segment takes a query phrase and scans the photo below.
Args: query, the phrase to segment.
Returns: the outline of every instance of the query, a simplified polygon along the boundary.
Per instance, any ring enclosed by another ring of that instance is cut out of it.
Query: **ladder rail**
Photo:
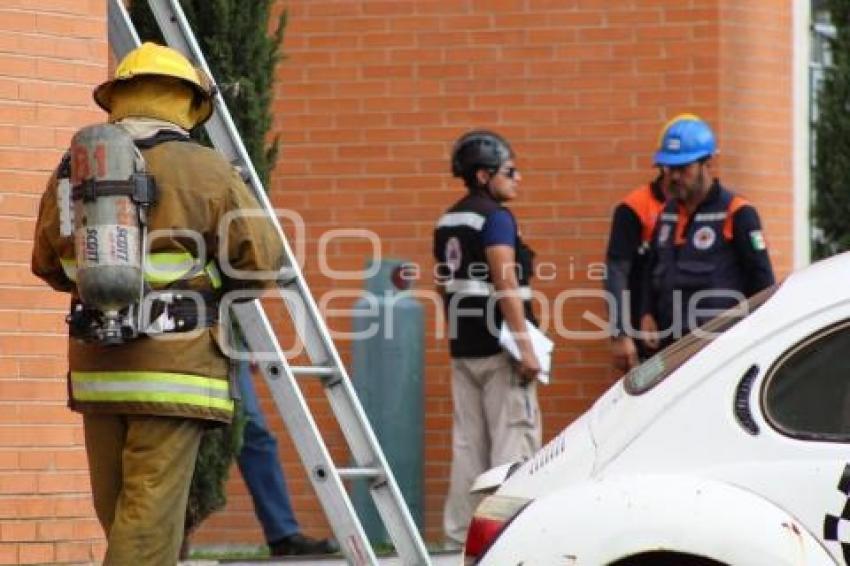
[[[115,2],[109,2],[108,7],[108,18],[109,42],[116,54],[125,54],[140,45],[140,40],[123,3]]]
[[[204,126],[214,146],[243,171],[248,185],[272,223],[284,248],[286,281],[278,283],[278,291],[288,310],[317,375],[322,379],[325,392],[356,464],[355,468],[340,470],[335,466],[295,379],[295,374],[282,351],[261,303],[256,299],[232,306],[243,334],[251,336],[249,346],[253,351],[271,355],[268,362],[259,365],[272,391],[275,402],[293,437],[309,433],[314,444],[303,442],[295,443],[325,511],[349,561],[355,564],[378,564],[342,481],[343,476],[352,477],[373,476],[370,491],[384,525],[404,563],[430,565],[430,559],[426,548],[340,357],[274,210],[220,93],[216,92],[213,98],[215,112]],[[147,0],[168,44],[188,57],[214,80],[178,0]],[[109,5],[110,41],[119,59],[141,42],[121,0],[110,0]],[[314,474],[316,469],[324,470],[321,479]],[[298,373],[307,373],[308,368],[299,368]],[[280,379],[282,371],[289,379]],[[286,289],[294,285],[294,293]],[[360,426],[344,426],[348,422]]]
[[[304,277],[297,259],[290,246],[274,208],[239,135],[234,122],[223,98],[217,88],[213,98],[214,112],[203,126],[213,144],[232,163],[238,166],[247,178],[247,184],[271,221],[284,248],[284,267],[291,272],[294,279],[300,280]],[[216,85],[215,78],[196,40],[178,0],[148,0],[148,3],[168,45],[178,50],[199,66]],[[333,348],[328,336],[321,332],[321,328],[311,326],[299,330],[309,354],[314,362],[324,357],[333,357]],[[318,308],[308,300],[304,306],[313,317],[318,317]],[[291,305],[287,300],[287,307],[297,310],[291,314],[294,318],[300,316],[299,305]],[[316,345],[323,345],[325,351],[321,351]]]
[[[319,429],[312,415],[304,409],[307,405],[302,392],[294,380],[283,379],[289,369],[288,363],[277,342],[271,325],[261,305],[257,300],[235,304],[231,307],[244,327],[244,337],[250,349],[277,350],[277,361],[267,360],[258,364],[268,384],[277,408],[292,436],[297,439],[300,434],[310,434]],[[324,509],[329,515],[337,518],[334,530],[342,548],[351,563],[363,566],[377,564],[377,559],[360,522],[346,518],[357,517],[349,497],[337,497],[333,495],[346,490],[341,476],[336,469],[329,451],[321,437],[315,443],[293,442]]]

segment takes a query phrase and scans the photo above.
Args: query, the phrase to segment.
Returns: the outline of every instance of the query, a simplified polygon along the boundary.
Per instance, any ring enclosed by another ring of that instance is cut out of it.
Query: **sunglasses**
[[[515,179],[519,173],[519,172],[518,168],[514,167],[510,167],[505,170],[498,173],[510,179]]]

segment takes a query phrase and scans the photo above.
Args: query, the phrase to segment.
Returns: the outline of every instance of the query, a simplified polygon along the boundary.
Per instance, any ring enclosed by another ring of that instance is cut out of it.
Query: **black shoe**
[[[315,539],[300,533],[296,533],[273,542],[269,543],[270,556],[307,555],[332,554],[338,552],[339,548],[336,542],[331,539]]]

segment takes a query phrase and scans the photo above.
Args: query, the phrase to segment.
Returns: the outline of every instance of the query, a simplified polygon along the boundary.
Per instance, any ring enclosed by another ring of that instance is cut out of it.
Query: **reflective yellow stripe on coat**
[[[158,252],[148,255],[145,276],[145,281],[154,286],[163,286],[186,278],[198,264],[196,260],[191,254],[184,252]],[[217,290],[221,285],[221,276],[215,264],[211,259],[205,266],[201,273],[193,274],[192,278],[202,274],[208,277],[212,288]],[[60,261],[64,272],[71,281],[77,281],[77,264],[75,258],[62,258]]]
[[[233,405],[229,392],[229,384],[225,380],[209,378],[197,375],[144,371],[103,371],[99,372],[71,371],[72,393],[74,400],[85,402],[145,402],[189,405],[205,409],[210,408],[232,413]]]

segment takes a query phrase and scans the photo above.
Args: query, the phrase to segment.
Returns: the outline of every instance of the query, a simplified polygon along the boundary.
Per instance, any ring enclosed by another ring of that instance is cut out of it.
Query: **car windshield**
[[[704,348],[720,335],[764,304],[778,289],[779,285],[774,285],[758,293],[737,306],[724,312],[692,332],[678,340],[642,364],[632,369],[624,378],[625,389],[629,394],[639,395],[649,390],[662,381],[698,352]]]

